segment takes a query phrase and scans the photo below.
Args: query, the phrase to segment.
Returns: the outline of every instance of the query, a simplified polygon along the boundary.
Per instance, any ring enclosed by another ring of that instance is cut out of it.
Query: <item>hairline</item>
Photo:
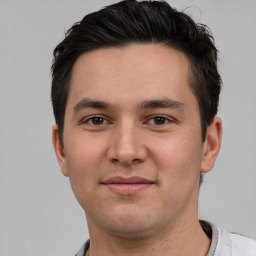
[[[199,100],[193,88],[197,86],[195,85],[200,82],[195,80],[197,80],[195,76],[195,71],[193,68],[193,59],[187,51],[180,46],[175,44],[175,41],[172,45],[172,42],[160,42],[156,40],[148,41],[149,42],[135,41],[136,40],[128,42],[122,43],[118,45],[108,45],[96,47],[92,49],[86,50],[82,52],[77,56],[72,64],[69,74],[67,76],[66,87],[66,95],[64,105],[65,107],[63,113],[63,118],[62,123],[63,127],[60,131],[58,126],[58,131],[61,143],[64,149],[63,134],[64,136],[64,128],[66,109],[69,95],[71,87],[71,80],[74,67],[78,60],[82,55],[103,49],[123,49],[130,46],[135,45],[154,45],[173,49],[180,52],[184,54],[187,59],[189,64],[188,67],[187,78],[189,87],[196,100],[198,106],[200,118],[202,138],[202,142],[203,141],[205,140],[205,136],[203,130],[204,122],[201,109],[200,107]],[[207,129],[208,123],[205,128]]]

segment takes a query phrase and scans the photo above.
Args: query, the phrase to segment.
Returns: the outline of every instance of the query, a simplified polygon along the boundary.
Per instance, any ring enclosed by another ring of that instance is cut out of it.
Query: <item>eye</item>
[[[149,124],[158,125],[163,125],[168,123],[172,121],[171,120],[163,116],[156,116],[152,118],[148,121]]]
[[[84,123],[86,123],[92,125],[99,126],[105,124],[107,124],[108,123],[106,119],[102,117],[96,116],[92,117],[91,117],[85,120]]]

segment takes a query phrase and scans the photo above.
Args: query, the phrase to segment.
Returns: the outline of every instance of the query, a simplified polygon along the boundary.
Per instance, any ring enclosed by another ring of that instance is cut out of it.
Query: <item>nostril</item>
[[[111,162],[115,164],[119,164],[124,166],[128,166],[135,165],[139,164],[143,162],[142,160],[138,158],[134,159],[122,159],[115,158],[111,159]]]
[[[142,160],[140,159],[135,159],[132,161],[134,164],[138,164],[142,162]]]
[[[110,160],[112,161],[110,162],[117,163],[120,161],[118,159],[114,158]]]
[[[147,152],[146,148],[144,144],[141,140],[138,140],[135,138],[137,133],[131,131],[127,132],[123,131],[121,135],[119,133],[114,135],[116,136],[112,138],[112,139],[108,149],[107,156],[108,160],[112,162],[113,163],[119,163],[119,164],[127,166],[131,165],[138,164],[146,160],[147,156]]]

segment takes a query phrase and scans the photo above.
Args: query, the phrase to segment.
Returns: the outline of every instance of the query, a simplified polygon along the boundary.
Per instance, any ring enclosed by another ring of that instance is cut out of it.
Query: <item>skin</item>
[[[119,48],[100,49],[81,55],[76,62],[72,71],[71,86],[67,102],[64,125],[63,148],[58,137],[58,127],[53,125],[53,143],[62,173],[69,178],[74,194],[86,213],[90,236],[90,256],[111,255],[189,255],[206,255],[210,245],[210,241],[201,229],[198,220],[198,198],[200,173],[206,173],[212,169],[220,148],[222,128],[220,120],[217,116],[207,130],[206,140],[202,142],[199,109],[197,101],[189,85],[190,63],[186,56],[181,51],[154,44],[134,44]],[[105,181],[114,177],[137,177],[145,179],[151,183],[139,190],[134,184],[127,188],[122,184],[113,190]]]

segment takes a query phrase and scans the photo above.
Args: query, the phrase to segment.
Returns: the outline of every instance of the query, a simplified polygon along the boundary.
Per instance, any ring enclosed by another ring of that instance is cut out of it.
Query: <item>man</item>
[[[170,7],[166,2],[149,1],[123,1],[86,16],[69,30],[65,39],[55,48],[52,72],[52,100],[56,124],[53,128],[53,145],[63,174],[68,177],[75,195],[86,214],[90,238],[78,252],[77,256],[140,255],[170,256],[241,255],[245,256],[256,255],[256,244],[253,240],[232,234],[209,223],[198,220],[198,196],[202,175],[212,169],[220,148],[222,129],[221,119],[216,116],[221,85],[221,79],[217,69],[217,50],[214,45],[212,36],[205,26],[196,24],[190,17]]]

